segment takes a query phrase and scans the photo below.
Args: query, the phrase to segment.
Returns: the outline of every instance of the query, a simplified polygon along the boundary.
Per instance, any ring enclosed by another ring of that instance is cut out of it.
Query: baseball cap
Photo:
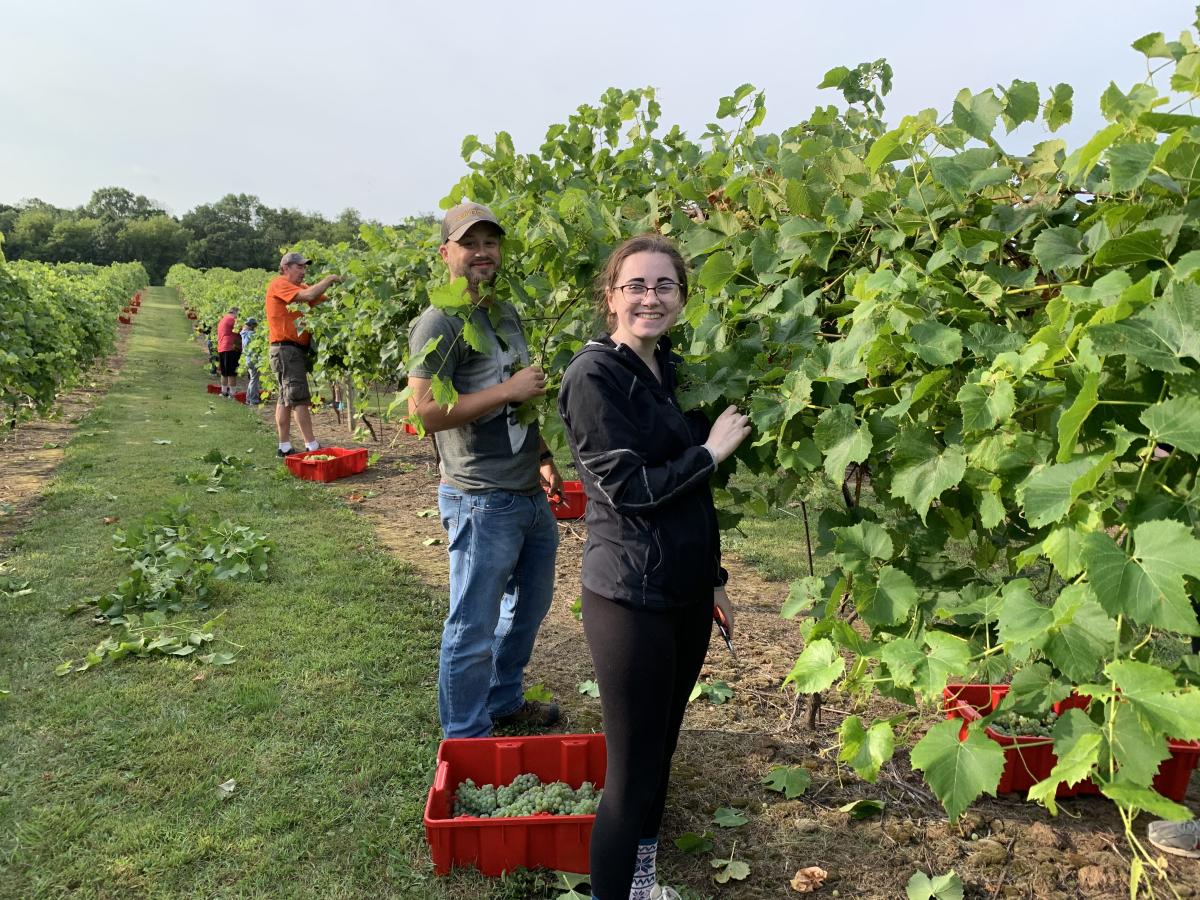
[[[303,256],[303,254],[296,252],[288,252],[282,258],[280,264],[280,268],[292,264],[299,264],[308,265],[311,261]]]
[[[455,206],[446,212],[442,222],[441,233],[443,243],[461,238],[469,228],[480,222],[487,222],[496,226],[502,235],[506,233],[492,211],[487,207],[477,203],[467,202]]]

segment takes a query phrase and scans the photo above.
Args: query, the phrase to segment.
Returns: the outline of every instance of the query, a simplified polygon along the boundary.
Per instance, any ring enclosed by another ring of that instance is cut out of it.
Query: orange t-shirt
[[[269,342],[289,341],[307,346],[312,338],[306,333],[297,331],[295,322],[303,311],[289,309],[288,304],[306,302],[295,299],[297,294],[309,286],[304,284],[296,285],[281,275],[274,278],[267,287],[265,301],[265,313],[268,325]],[[307,301],[310,308],[329,299],[323,294],[316,299]]]

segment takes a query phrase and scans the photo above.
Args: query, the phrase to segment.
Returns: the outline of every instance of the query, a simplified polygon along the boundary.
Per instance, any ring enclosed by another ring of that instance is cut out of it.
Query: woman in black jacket
[[[687,275],[684,261],[672,242],[656,233],[629,239],[612,253],[597,283],[597,301],[610,333],[589,342],[574,358],[564,374],[558,402],[576,466],[588,496],[588,537],[583,556],[583,622],[600,689],[608,756],[605,788],[591,839],[592,895],[601,900],[657,900],[679,896],[656,883],[655,858],[672,757],[687,700],[699,674],[711,634],[714,603],[732,625],[709,477],[751,431],[747,418],[731,406],[710,426],[702,415],[682,413],[674,396],[677,358],[666,336],[687,299]]]

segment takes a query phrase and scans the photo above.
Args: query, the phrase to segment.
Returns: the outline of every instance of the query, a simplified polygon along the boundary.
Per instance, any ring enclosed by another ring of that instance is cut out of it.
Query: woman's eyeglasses
[[[627,300],[640,301],[644,299],[648,293],[653,293],[658,300],[666,302],[672,301],[679,296],[681,285],[675,282],[663,281],[654,286],[647,285],[640,282],[632,282],[616,286]]]

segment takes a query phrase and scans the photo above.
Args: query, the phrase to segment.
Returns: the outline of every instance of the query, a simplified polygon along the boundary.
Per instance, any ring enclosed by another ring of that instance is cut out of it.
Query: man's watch
[[[539,462],[553,461],[554,455],[551,451],[547,449],[540,454],[539,458]]]

